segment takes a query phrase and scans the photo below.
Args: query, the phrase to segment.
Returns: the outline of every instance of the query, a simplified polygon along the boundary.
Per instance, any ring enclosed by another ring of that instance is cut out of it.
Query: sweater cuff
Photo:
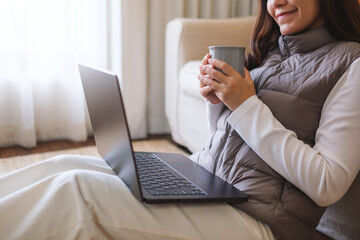
[[[260,102],[262,101],[255,95],[249,98],[239,106],[236,110],[232,112],[228,119],[228,121],[233,127],[236,125],[245,117],[248,119],[250,119],[252,118],[251,114],[255,112],[251,110]]]

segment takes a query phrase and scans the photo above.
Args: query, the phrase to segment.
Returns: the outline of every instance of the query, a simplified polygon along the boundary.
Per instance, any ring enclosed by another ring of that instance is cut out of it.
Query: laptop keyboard
[[[141,185],[143,187],[152,195],[205,195],[205,192],[186,179],[178,175],[173,173],[168,169],[167,165],[154,154],[152,153],[138,152],[134,153],[139,176]]]

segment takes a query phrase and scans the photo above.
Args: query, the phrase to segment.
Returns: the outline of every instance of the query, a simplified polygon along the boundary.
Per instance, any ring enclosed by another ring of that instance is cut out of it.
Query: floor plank
[[[67,140],[60,140],[44,142],[38,142],[36,147],[32,148],[25,148],[20,146],[16,146],[4,147],[0,149],[0,158],[6,158],[18,156],[26,155],[51,151],[55,151],[69,149],[82,147],[89,146],[95,146],[95,142],[94,137],[90,136],[86,141],[82,142],[75,142]]]
[[[58,155],[65,154],[86,155],[91,156],[100,157],[94,141],[90,139],[86,144],[57,141],[41,144],[34,149],[22,149],[18,147],[11,147],[6,149],[5,153],[2,152],[2,156],[7,156],[0,158],[0,175],[5,174],[30,165]],[[167,137],[152,136],[151,139],[137,140],[132,142],[134,151],[165,152],[179,153],[187,156],[191,153],[175,143]]]
[[[89,136],[87,140],[83,142],[75,142],[67,140],[62,140],[43,142],[39,142],[36,147],[32,148],[26,148],[19,146],[15,146],[0,148],[0,158],[6,158],[25,155],[52,151],[56,151],[89,146],[95,146],[95,141],[93,136]],[[187,149],[180,146],[173,142],[170,135],[166,134],[164,135],[151,135],[147,138],[142,140],[138,140],[134,141],[138,145],[146,148],[147,147],[157,149],[151,151],[155,151],[166,152],[167,144],[161,146],[161,142],[158,142],[154,145],[152,141],[147,142],[147,140],[166,140],[184,152],[190,153]]]

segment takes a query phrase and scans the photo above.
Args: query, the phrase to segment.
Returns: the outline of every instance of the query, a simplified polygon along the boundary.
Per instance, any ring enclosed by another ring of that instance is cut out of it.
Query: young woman
[[[358,143],[360,139],[359,116],[360,84],[357,79],[360,74],[359,27],[359,6],[356,0],[262,0],[252,43],[253,54],[249,56],[244,78],[223,62],[205,57],[200,71],[201,93],[209,102],[209,120],[214,133],[207,146],[193,157],[200,164],[246,192],[251,198],[245,203],[232,206],[224,203],[200,204],[170,204],[148,205],[138,202],[104,161],[92,157],[60,156],[0,177],[0,237],[6,239],[275,239],[309,239],[324,210],[321,206],[330,205],[342,197],[353,182],[360,169]],[[227,74],[221,74],[213,69],[215,65]]]
[[[250,200],[236,206],[257,219],[269,224],[275,236],[290,239],[309,239],[325,209],[320,207],[328,206],[338,201],[346,192],[358,174],[360,166],[358,142],[360,137],[360,109],[358,105],[360,85],[360,7],[357,1],[283,0],[262,0],[261,5],[261,12],[256,25],[252,45],[253,53],[248,56],[247,67],[251,72],[245,71],[244,78],[230,66],[206,55],[200,68],[200,92],[208,101],[210,125],[214,132],[211,140],[205,148],[194,157],[201,165],[225,179],[244,191],[250,196]],[[226,75],[216,71],[214,67],[220,68]],[[346,232],[356,236],[354,229]]]

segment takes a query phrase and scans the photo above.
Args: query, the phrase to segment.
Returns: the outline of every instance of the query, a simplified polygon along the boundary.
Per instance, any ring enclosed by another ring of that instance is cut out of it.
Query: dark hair
[[[358,0],[320,0],[321,13],[323,16],[326,28],[332,36],[339,40],[360,42],[360,5]],[[248,54],[246,58],[246,67],[250,70],[259,66],[261,66],[269,51],[273,50],[277,45],[278,38],[281,35],[280,30],[277,24],[267,11],[267,0],[258,0],[260,1],[257,19],[255,24],[251,42],[252,53]]]

